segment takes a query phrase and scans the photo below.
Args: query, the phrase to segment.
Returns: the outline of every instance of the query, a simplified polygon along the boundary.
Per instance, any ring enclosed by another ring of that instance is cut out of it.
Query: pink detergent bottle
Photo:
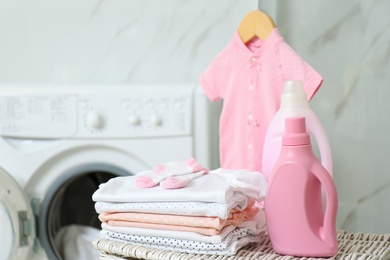
[[[336,236],[336,219],[338,204],[338,197],[335,185],[330,175],[317,159],[312,150],[309,136],[306,132],[305,117],[297,117],[285,119],[285,133],[282,139],[282,146],[280,155],[271,174],[265,202],[265,207],[267,226],[274,251],[279,254],[306,257],[329,257],[335,255],[338,250],[338,244]],[[326,207],[324,212],[323,208],[321,194],[322,186],[326,195]]]
[[[326,133],[318,117],[310,107],[307,100],[307,95],[304,89],[303,81],[299,80],[285,81],[284,90],[281,96],[281,106],[273,118],[268,128],[264,141],[262,163],[262,174],[268,182],[272,170],[280,152],[282,140],[282,136],[285,128],[285,119],[288,117],[306,117],[307,132],[314,137],[318,145],[320,155],[321,163],[329,173],[333,177],[332,158],[330,146]]]

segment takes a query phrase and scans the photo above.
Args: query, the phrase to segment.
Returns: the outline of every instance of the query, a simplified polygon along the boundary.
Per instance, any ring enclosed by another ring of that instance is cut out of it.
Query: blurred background
[[[353,232],[390,233],[390,158],[390,136],[390,103],[388,99],[390,91],[390,2],[385,0],[364,1],[308,0],[250,1],[218,0],[166,0],[162,1],[150,0],[69,0],[65,1],[35,0],[0,0],[0,82],[14,82],[58,84],[120,84],[143,83],[198,83],[198,77],[211,61],[227,44],[245,15],[256,8],[260,8],[272,16],[282,35],[290,46],[324,77],[324,83],[310,104],[321,120],[328,134],[333,152],[334,176],[339,194],[340,204],[337,227]]]

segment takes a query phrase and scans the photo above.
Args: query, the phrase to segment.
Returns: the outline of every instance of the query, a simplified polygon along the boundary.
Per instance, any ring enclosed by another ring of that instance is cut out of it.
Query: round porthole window
[[[120,168],[111,165],[103,164],[90,164],[74,168],[62,174],[62,177],[52,184],[44,199],[40,212],[39,221],[39,236],[46,253],[49,259],[68,259],[76,249],[84,251],[82,254],[89,259],[96,258],[93,254],[99,253],[92,246],[92,242],[94,238],[98,238],[101,225],[92,200],[92,195],[98,188],[100,184],[106,182],[113,177],[130,175],[130,173]]]

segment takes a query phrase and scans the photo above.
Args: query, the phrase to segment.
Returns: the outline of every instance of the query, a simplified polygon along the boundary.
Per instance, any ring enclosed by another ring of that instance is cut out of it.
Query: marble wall
[[[180,83],[197,82],[198,76],[211,60],[227,43],[244,15],[258,6],[256,1],[239,2],[232,0],[217,1],[201,0],[196,1],[182,0],[166,0],[162,1],[152,0],[62,0],[58,1],[42,0],[29,1],[17,0],[0,0],[0,82],[29,82],[106,84],[129,83]]]
[[[322,121],[329,135],[334,159],[334,174],[340,197],[339,227],[352,232],[390,233],[390,206],[388,200],[390,196],[390,161],[387,157],[390,144],[390,120],[389,116],[390,104],[387,100],[390,95],[390,22],[390,2],[385,0],[364,1],[308,0],[251,1],[218,0],[142,0],[66,0],[55,1],[45,0],[26,1],[20,0],[0,0],[0,82],[17,82],[63,84],[183,83],[196,82],[199,75],[220,50],[227,44],[245,14],[259,6],[273,17],[286,41],[324,77],[324,84],[310,104]]]
[[[340,197],[339,227],[351,231],[359,231],[375,233],[390,233],[390,162],[389,158],[390,136],[390,103],[388,99],[390,95],[390,15],[390,1],[383,0],[367,1],[350,1],[323,0],[319,1],[297,0],[293,1],[281,0],[279,1],[260,1],[259,7],[273,16],[278,27],[288,43],[318,71],[322,74],[324,81],[320,90],[311,102],[311,106],[317,113],[324,124],[329,136],[332,148],[334,164],[334,176]]]

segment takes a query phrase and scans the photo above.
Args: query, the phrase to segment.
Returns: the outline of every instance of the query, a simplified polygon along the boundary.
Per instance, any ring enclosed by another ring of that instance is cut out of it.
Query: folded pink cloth
[[[110,223],[111,221],[115,221],[128,222],[133,226],[139,224],[132,224],[134,223],[157,224],[174,226],[175,227],[180,226],[204,228],[209,228],[213,229],[220,230],[224,227],[229,225],[233,225],[238,226],[245,221],[252,219],[256,215],[259,210],[259,208],[255,206],[251,206],[242,211],[237,211],[235,210],[230,213],[228,219],[222,219],[218,217],[192,216],[174,215],[147,213],[124,212],[112,213],[101,213],[99,216],[100,221]],[[112,223],[119,223],[117,222],[111,222]]]

